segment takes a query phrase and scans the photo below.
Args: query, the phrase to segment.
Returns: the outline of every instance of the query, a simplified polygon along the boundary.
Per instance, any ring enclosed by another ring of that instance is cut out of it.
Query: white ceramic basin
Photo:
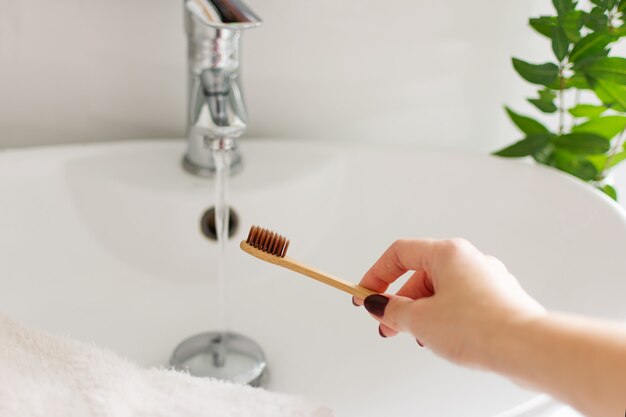
[[[483,156],[455,155],[402,148],[344,147],[337,145],[248,140],[241,143],[247,168],[231,182],[231,201],[243,224],[234,240],[229,243],[228,261],[230,327],[257,340],[265,350],[271,371],[269,389],[300,394],[335,408],[337,416],[493,416],[536,396],[497,376],[450,365],[416,344],[412,337],[379,338],[376,323],[362,310],[352,306],[349,296],[298,275],[264,263],[241,252],[237,247],[251,223],[266,226],[291,237],[290,256],[355,282],[392,241],[400,237],[467,237],[484,251],[501,258],[518,277],[526,289],[550,308],[617,318],[625,317],[626,221],[621,209],[601,194],[574,179],[545,168]],[[179,141],[149,141],[0,152],[0,305],[3,311],[24,323],[109,347],[145,365],[165,365],[175,345],[187,336],[215,327],[215,245],[199,234],[199,217],[213,202],[213,182],[188,175],[179,167],[185,144]]]

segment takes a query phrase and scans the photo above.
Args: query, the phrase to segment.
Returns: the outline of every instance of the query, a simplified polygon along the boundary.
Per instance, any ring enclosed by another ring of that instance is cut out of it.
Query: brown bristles
[[[267,229],[261,228],[257,226],[251,226],[246,243],[262,251],[281,258],[285,257],[289,244],[289,240],[278,234]]]

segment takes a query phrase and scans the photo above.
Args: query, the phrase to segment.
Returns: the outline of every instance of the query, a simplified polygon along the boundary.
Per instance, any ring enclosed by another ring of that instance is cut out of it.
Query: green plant
[[[626,159],[626,149],[624,145],[626,124],[626,58],[610,56],[611,49],[626,33],[623,16],[626,12],[626,0],[592,0],[584,4],[575,0],[552,0],[557,15],[530,18],[529,24],[536,31],[550,40],[555,61],[539,64],[529,63],[517,58],[512,59],[513,67],[522,78],[529,82],[540,86],[536,96],[527,100],[540,111],[555,118],[555,128],[550,129],[540,122],[528,116],[521,115],[506,107],[506,111],[513,122],[524,134],[524,139],[494,153],[503,157],[520,157],[531,156],[539,163],[551,166],[571,174],[594,185],[612,198],[617,200],[616,191],[611,185],[603,183],[611,168]]]

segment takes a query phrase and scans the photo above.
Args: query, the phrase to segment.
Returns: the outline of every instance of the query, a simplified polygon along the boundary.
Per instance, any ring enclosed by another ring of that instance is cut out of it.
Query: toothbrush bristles
[[[246,243],[269,254],[283,258],[286,254],[289,244],[289,240],[282,236],[270,230],[256,226],[251,226],[246,242]]]

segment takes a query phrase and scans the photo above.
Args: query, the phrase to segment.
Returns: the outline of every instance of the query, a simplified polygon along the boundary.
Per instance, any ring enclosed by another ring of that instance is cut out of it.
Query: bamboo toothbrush
[[[295,260],[285,256],[289,245],[289,240],[282,236],[269,230],[255,226],[251,226],[249,233],[248,238],[240,244],[241,249],[250,254],[264,261],[278,265],[307,276],[328,285],[348,293],[358,298],[363,299],[368,296],[376,293],[361,286],[350,283],[301,263]]]

